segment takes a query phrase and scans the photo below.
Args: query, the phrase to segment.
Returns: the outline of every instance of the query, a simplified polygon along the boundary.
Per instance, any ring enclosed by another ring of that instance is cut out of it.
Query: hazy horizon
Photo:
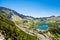
[[[21,14],[30,16],[35,17],[43,17],[56,16],[60,16],[60,0],[0,0],[0,6],[8,8],[14,10],[19,13]]]

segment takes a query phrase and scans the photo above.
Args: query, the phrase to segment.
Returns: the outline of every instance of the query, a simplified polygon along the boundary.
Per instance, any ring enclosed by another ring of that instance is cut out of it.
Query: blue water
[[[47,30],[49,26],[47,25],[49,24],[43,24],[37,27],[34,28],[36,29],[43,30]]]

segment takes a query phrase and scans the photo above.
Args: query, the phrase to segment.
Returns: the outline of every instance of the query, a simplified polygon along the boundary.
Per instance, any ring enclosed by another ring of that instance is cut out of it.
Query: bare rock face
[[[4,36],[0,33],[0,40],[5,40]]]

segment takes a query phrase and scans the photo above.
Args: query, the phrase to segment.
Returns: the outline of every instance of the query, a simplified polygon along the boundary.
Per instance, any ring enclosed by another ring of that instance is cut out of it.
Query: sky
[[[12,9],[21,14],[30,16],[35,17],[43,17],[56,16],[60,16],[60,0],[0,0],[0,5],[1,7],[5,7],[11,9]]]

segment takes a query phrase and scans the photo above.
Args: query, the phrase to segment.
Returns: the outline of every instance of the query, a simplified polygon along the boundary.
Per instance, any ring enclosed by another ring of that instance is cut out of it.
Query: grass
[[[30,35],[19,29],[14,23],[15,22],[13,22],[4,16],[5,15],[0,14],[0,34],[1,32],[4,36],[6,40],[37,40],[37,37]]]

